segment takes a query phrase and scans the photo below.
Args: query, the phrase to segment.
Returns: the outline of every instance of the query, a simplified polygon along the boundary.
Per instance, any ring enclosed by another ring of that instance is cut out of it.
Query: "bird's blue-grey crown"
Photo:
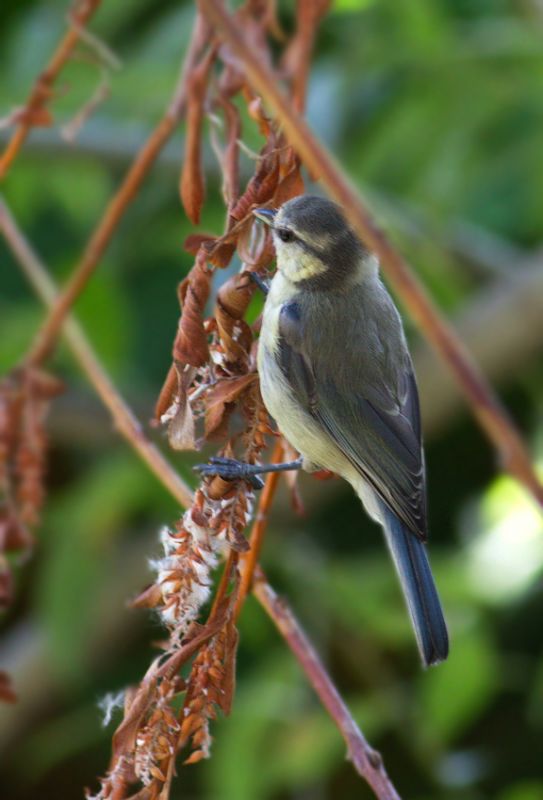
[[[340,288],[358,269],[361,259],[368,256],[368,252],[348,224],[339,206],[326,198],[310,195],[302,195],[288,201],[275,212],[269,209],[259,209],[255,213],[258,217],[272,226],[279,261],[287,257],[292,253],[291,260],[300,264],[299,272],[292,271],[293,280],[308,289],[321,289]]]

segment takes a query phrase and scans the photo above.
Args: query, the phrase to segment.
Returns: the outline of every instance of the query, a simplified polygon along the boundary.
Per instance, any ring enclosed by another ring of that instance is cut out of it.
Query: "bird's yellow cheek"
[[[322,261],[306,251],[299,247],[294,248],[290,247],[288,248],[282,248],[277,254],[277,265],[279,270],[284,273],[289,280],[296,282],[315,277],[325,272],[326,268]]]

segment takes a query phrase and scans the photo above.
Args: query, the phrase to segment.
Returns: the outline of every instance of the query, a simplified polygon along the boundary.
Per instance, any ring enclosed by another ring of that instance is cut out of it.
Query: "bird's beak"
[[[258,208],[253,210],[253,215],[258,219],[268,225],[272,226],[277,213],[275,209],[262,208]]]

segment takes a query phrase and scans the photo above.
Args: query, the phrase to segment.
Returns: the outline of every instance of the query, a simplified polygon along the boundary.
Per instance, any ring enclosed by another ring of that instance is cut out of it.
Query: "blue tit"
[[[369,515],[381,525],[400,580],[423,662],[427,666],[444,660],[448,653],[448,633],[426,553],[427,526],[426,483],[417,385],[399,313],[379,276],[378,262],[352,231],[338,206],[325,198],[303,195],[286,202],[279,210],[259,209],[254,214],[272,228],[278,266],[266,297],[258,350],[258,365],[263,401],[282,434],[301,455],[300,461],[273,468],[328,469],[349,481]],[[236,472],[232,464],[215,459],[215,473],[255,480],[255,474],[268,469],[248,464],[244,473]]]

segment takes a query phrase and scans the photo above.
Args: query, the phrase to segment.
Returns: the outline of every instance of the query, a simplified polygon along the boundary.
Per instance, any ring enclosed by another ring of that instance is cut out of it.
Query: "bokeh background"
[[[522,489],[500,471],[495,456],[445,374],[407,320],[421,388],[429,478],[432,562],[450,625],[453,646],[447,664],[423,673],[396,580],[377,529],[365,517],[347,485],[300,479],[308,514],[297,518],[286,493],[280,494],[262,558],[272,581],[289,598],[368,737],[380,749],[402,797],[420,800],[541,800],[543,796],[543,528],[540,514]],[[543,468],[543,47],[543,6],[536,0],[336,0],[322,26],[316,47],[308,104],[309,121],[335,154],[494,382]],[[77,798],[107,767],[111,729],[101,727],[100,698],[140,679],[162,634],[157,621],[124,605],[148,580],[147,559],[157,553],[158,527],[175,520],[180,510],[114,432],[108,418],[63,345],[53,364],[68,386],[52,412],[49,495],[33,559],[16,567],[17,601],[4,619],[0,661],[13,673],[20,703],[0,710],[1,787],[6,800]],[[123,60],[122,69],[109,75],[111,95],[70,145],[59,132],[88,99],[101,75],[86,59],[73,60],[63,71],[53,108],[57,127],[33,132],[2,189],[24,230],[59,282],[73,268],[83,245],[129,163],[167,103],[191,28],[193,4],[181,0],[105,2],[91,26]],[[181,770],[172,797],[211,800],[321,800],[372,796],[345,760],[344,746],[272,625],[251,598],[242,617],[236,701],[231,718],[216,721],[212,760]],[[181,245],[191,229],[181,210],[177,190],[182,151],[182,129],[163,153],[75,310],[120,389],[145,421],[167,370],[178,313],[176,286],[191,264]],[[64,29],[66,0],[3,0],[0,24],[0,113],[22,103]],[[0,240],[0,369],[5,372],[23,354],[44,312]],[[219,232],[224,222],[217,167],[207,152],[208,199],[202,229]],[[188,482],[195,457],[171,456]],[[279,17],[287,30],[293,26],[292,3],[281,2]],[[246,141],[255,148],[259,140],[247,130]]]

